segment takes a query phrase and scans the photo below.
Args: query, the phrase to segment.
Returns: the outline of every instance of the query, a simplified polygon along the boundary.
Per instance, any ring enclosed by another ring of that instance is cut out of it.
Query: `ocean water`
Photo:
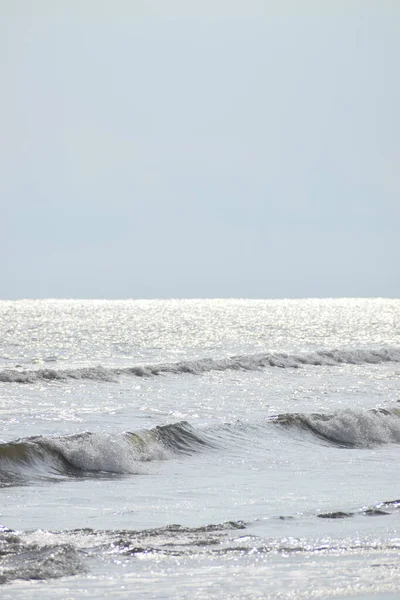
[[[399,472],[400,416],[400,301],[381,299],[261,300],[0,301],[0,595],[2,599],[175,598],[267,598],[276,599],[400,597],[400,495]]]

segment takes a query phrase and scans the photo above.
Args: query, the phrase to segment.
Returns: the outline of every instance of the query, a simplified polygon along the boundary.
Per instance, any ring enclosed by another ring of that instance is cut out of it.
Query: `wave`
[[[244,521],[230,521],[218,524],[209,524],[197,527],[186,527],[179,525],[169,525],[160,528],[137,531],[125,530],[95,530],[87,528],[63,531],[49,531],[41,530],[26,532],[14,531],[0,525],[0,585],[17,580],[47,580],[88,572],[88,557],[109,555],[134,556],[138,554],[159,554],[175,556],[183,554],[190,555],[194,549],[201,552],[225,540],[230,532],[235,533],[246,528]]]
[[[388,347],[379,349],[323,350],[302,354],[270,353],[243,355],[219,359],[209,358],[171,363],[161,363],[119,368],[109,368],[98,366],[70,369],[37,369],[27,370],[7,368],[0,370],[0,382],[7,383],[33,383],[40,381],[90,380],[103,381],[113,381],[121,375],[144,377],[172,374],[189,374],[198,375],[212,371],[252,371],[270,367],[287,368],[298,368],[306,366],[337,366],[345,364],[361,365],[366,364],[376,364],[390,362],[400,363],[400,347]]]
[[[347,447],[368,447],[379,444],[392,443],[400,443],[400,409],[395,408],[390,410],[384,409],[374,409],[366,411],[347,409],[331,414],[313,414],[291,413],[278,415],[271,418],[272,422],[284,428],[293,429],[311,434],[318,440],[326,444]]]
[[[289,430],[305,441],[309,440],[327,445],[351,448],[364,448],[379,444],[400,443],[400,409],[388,409],[359,410],[345,410],[332,414],[317,414],[287,413],[266,418],[262,423],[255,424],[239,422],[204,428],[195,428],[185,421],[138,431],[117,434],[85,432],[66,436],[35,436],[0,444],[0,487],[24,484],[32,478],[56,479],[60,477],[96,476],[101,477],[116,475],[142,473],[140,466],[143,462],[166,460],[178,455],[190,455],[205,451],[215,451],[232,448],[251,448],[256,438],[270,447],[274,443],[270,431],[286,436]]]
[[[287,529],[283,538],[261,538],[250,526],[260,521],[256,518],[253,523],[240,520],[191,527],[173,524],[158,528],[138,530],[98,530],[89,528],[57,531],[33,530],[26,532],[16,531],[0,526],[0,585],[17,580],[48,580],[87,572],[95,556],[107,559],[107,557],[127,558],[143,554],[155,557],[163,556],[180,557],[231,555],[259,555],[272,554],[286,556],[290,554],[341,554],[359,552],[393,552],[397,556],[400,549],[399,539],[381,540],[374,539],[325,537],[307,538],[287,535]],[[398,518],[399,499],[381,503],[367,509],[363,507],[351,513],[340,511],[325,513],[314,513],[314,517],[326,520],[386,515]],[[310,518],[310,514],[297,514],[293,519]],[[390,511],[381,510],[382,505]]]
[[[86,568],[78,551],[71,546],[62,544],[55,547],[36,549],[29,548],[23,549],[18,553],[5,557],[3,556],[0,562],[0,584],[5,584],[17,580],[45,580],[71,576],[86,572]]]
[[[12,442],[0,444],[0,486],[18,485],[22,484],[25,476],[34,477],[56,478],[60,476],[80,476],[92,473],[99,474],[134,474],[139,472],[140,463],[148,461],[164,460],[178,454],[188,455],[214,445],[204,432],[197,431],[186,422],[181,422],[136,432],[127,432],[120,434],[96,433],[86,432],[63,436],[36,436],[17,440]]]

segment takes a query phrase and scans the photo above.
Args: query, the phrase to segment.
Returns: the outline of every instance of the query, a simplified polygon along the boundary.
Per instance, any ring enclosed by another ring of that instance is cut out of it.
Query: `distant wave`
[[[162,363],[119,368],[109,368],[98,366],[70,369],[37,369],[27,370],[7,368],[0,370],[0,382],[31,383],[39,381],[91,380],[102,381],[112,381],[117,377],[122,375],[143,377],[172,374],[191,374],[198,375],[212,371],[252,371],[270,367],[289,368],[297,368],[309,365],[314,366],[337,366],[345,364],[376,364],[390,362],[400,363],[400,347],[389,347],[380,349],[324,350],[302,354],[270,353],[243,355],[217,359],[208,358],[170,363]]]
[[[165,460],[175,455],[189,455],[199,452],[242,447],[251,447],[254,435],[270,446],[271,440],[271,427],[285,437],[288,431],[296,431],[305,441],[311,435],[311,441],[337,446],[359,448],[388,443],[400,443],[400,409],[375,409],[366,411],[354,410],[345,410],[332,414],[316,414],[288,413],[266,418],[263,423],[251,424],[239,422],[204,428],[195,428],[185,421],[145,430],[115,434],[86,432],[63,436],[36,436],[0,444],[0,486],[21,485],[33,478],[55,478],[69,476],[103,476],[107,474],[132,474],[141,472],[139,464],[146,461]]]

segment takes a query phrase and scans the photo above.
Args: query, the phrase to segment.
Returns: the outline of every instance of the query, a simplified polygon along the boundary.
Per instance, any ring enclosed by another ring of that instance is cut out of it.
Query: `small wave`
[[[309,433],[328,444],[344,447],[367,447],[378,444],[393,443],[400,443],[400,409],[375,409],[366,411],[348,409],[332,414],[310,414],[294,413],[282,414],[271,418],[272,422],[285,428],[292,428]]]
[[[139,531],[127,530],[94,530],[90,528],[59,531],[8,532],[0,535],[0,548],[4,548],[4,553],[0,553],[0,583],[5,583],[17,579],[48,579],[71,575],[87,571],[86,558],[95,555],[105,557],[109,556],[126,557],[140,555],[182,557],[228,555],[257,555],[274,554],[279,555],[302,554],[337,554],[381,551],[398,553],[400,549],[399,540],[384,540],[335,537],[310,539],[287,536],[283,538],[272,538],[264,539],[246,530],[249,524],[242,521],[232,521],[227,523],[206,525],[194,528],[172,525],[156,529]]]
[[[52,544],[40,544],[24,539],[24,535],[0,526],[0,585],[16,580],[38,580],[58,578],[78,574],[86,571],[79,550],[72,544],[60,543],[58,539]]]
[[[93,558],[123,560],[145,554],[148,558],[169,557],[213,557],[217,556],[292,555],[349,555],[382,552],[391,553],[398,558],[400,548],[399,539],[372,539],[357,537],[329,536],[308,538],[288,535],[286,525],[284,537],[259,537],[256,528],[248,528],[253,524],[239,520],[191,527],[174,524],[152,529],[135,530],[123,529],[98,530],[89,528],[54,531],[42,530],[16,531],[0,526],[0,584],[6,584],[16,580],[49,580],[88,572],[93,564]],[[381,503],[368,509],[363,507],[351,513],[342,511],[314,514],[319,520],[322,527],[324,519],[363,518],[370,515],[390,517],[389,513],[379,510],[382,505],[394,508],[399,506],[399,500]],[[310,515],[297,514],[295,519],[308,519]]]
[[[33,383],[40,381],[88,380],[105,381],[113,381],[121,375],[143,377],[171,374],[189,374],[198,375],[212,371],[252,371],[270,367],[287,368],[298,368],[306,366],[337,366],[345,364],[361,365],[366,364],[376,364],[390,362],[400,362],[400,348],[390,347],[376,350],[366,349],[340,350],[324,350],[302,354],[268,353],[236,356],[218,359],[209,358],[173,363],[164,363],[118,368],[106,368],[101,365],[90,367],[71,369],[52,369],[48,368],[27,370],[7,368],[0,370],[0,382],[7,383]]]
[[[354,516],[354,512],[335,511],[333,512],[322,513],[316,514],[317,518],[326,519],[343,519],[348,518]]]
[[[62,531],[49,531],[41,530],[26,532],[13,531],[0,526],[0,584],[4,584],[17,580],[33,580],[52,579],[87,572],[87,556],[92,554],[131,556],[142,553],[170,555],[191,554],[195,548],[199,552],[204,552],[210,547],[229,539],[229,535],[246,528],[244,521],[230,521],[217,524],[208,524],[196,527],[187,527],[176,524],[159,528],[135,531],[129,530],[95,530],[87,528]]]

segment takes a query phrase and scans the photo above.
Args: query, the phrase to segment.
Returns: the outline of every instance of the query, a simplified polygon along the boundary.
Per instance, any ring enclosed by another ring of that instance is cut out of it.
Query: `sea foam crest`
[[[327,443],[347,447],[369,447],[377,444],[394,443],[400,443],[400,409],[376,409],[365,411],[349,409],[343,410],[333,414],[313,414],[291,413],[275,416],[271,421],[284,427],[305,431],[312,434]]]
[[[234,370],[251,371],[270,367],[289,368],[297,368],[308,365],[317,366],[336,366],[344,364],[376,364],[388,362],[400,362],[400,347],[389,347],[380,349],[323,350],[302,354],[269,353],[235,356],[217,359],[209,358],[171,363],[162,363],[119,368],[107,368],[100,366],[71,369],[37,369],[33,370],[7,369],[0,370],[0,382],[31,383],[43,380],[49,381],[82,380],[112,381],[117,377],[123,375],[142,376],[155,376],[165,374],[201,374],[206,372]]]

